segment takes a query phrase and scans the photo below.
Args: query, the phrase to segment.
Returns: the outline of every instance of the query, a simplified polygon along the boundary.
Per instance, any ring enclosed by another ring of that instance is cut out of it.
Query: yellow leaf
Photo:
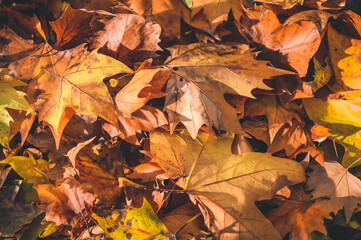
[[[150,239],[159,240],[166,240],[170,238],[165,235],[168,231],[166,227],[156,215],[150,205],[144,197],[142,207],[138,208],[128,207],[127,209],[119,211],[117,209],[105,217],[103,217],[95,213],[92,213],[92,217],[97,221],[99,225],[104,231],[107,239],[121,240],[125,239],[134,240]]]
[[[1,163],[6,163],[11,165],[15,172],[21,176],[26,181],[30,183],[36,182],[37,183],[49,183],[49,179],[48,178],[45,174],[46,171],[55,166],[55,164],[52,164],[47,161],[40,159],[36,160],[30,155],[29,157],[17,156],[11,156],[1,161],[0,162]]]
[[[167,174],[173,177],[179,176],[187,177],[185,183],[181,181],[177,183],[190,193],[205,197],[211,200],[233,216],[236,220],[236,223],[240,228],[238,237],[242,239],[250,235],[256,236],[260,239],[280,239],[278,232],[273,228],[271,224],[263,215],[254,204],[255,201],[267,199],[271,199],[278,190],[286,185],[296,184],[305,181],[305,176],[303,167],[298,163],[291,160],[274,157],[267,153],[250,152],[239,155],[232,154],[231,149],[233,136],[227,135],[218,139],[209,136],[203,133],[193,140],[189,135],[184,133],[170,135],[166,133],[151,133],[150,137],[151,145],[151,152],[154,156],[154,160],[164,169]]]

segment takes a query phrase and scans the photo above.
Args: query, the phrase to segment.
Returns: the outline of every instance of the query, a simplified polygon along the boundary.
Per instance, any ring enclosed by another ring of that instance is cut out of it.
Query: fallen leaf
[[[36,116],[37,116],[35,112],[28,114],[25,111],[21,110],[14,110],[8,109],[9,114],[10,114],[14,121],[9,124],[10,125],[10,129],[9,140],[11,141],[12,137],[13,138],[19,131],[21,135],[21,145],[23,145],[35,120]]]
[[[259,0],[259,2],[270,4],[276,4],[282,6],[283,9],[289,9],[295,6],[296,5],[303,5],[304,0]]]
[[[6,109],[7,108],[15,109],[20,110],[24,110],[26,111],[29,107],[29,105],[25,98],[25,93],[22,92],[15,89],[14,87],[20,86],[24,86],[24,83],[8,75],[8,71],[5,69],[0,69],[0,91],[1,95],[0,100],[1,101],[0,114],[1,118],[0,123],[0,144],[8,148],[9,146],[8,137],[10,133],[10,129],[9,122],[14,120]]]
[[[48,183],[49,181],[48,177],[46,176],[45,172],[51,168],[55,165],[50,163],[49,162],[42,159],[37,159],[36,161],[32,155],[28,156],[30,157],[16,156],[10,156],[5,159],[0,161],[2,163],[6,163],[11,165],[15,172],[21,176],[24,180],[30,183],[36,182],[37,183]]]
[[[129,207],[123,210],[116,210],[107,214],[96,213],[92,213],[92,217],[99,225],[104,231],[107,238],[116,240],[127,239],[146,239],[165,240],[170,238],[165,235],[168,231],[164,224],[159,219],[154,212],[150,205],[144,197],[143,199],[143,204],[141,208],[137,208]]]
[[[244,133],[238,121],[237,110],[232,107],[225,101],[224,94],[234,94],[254,98],[251,92],[254,88],[267,89],[272,89],[263,83],[263,79],[285,74],[290,74],[290,72],[270,67],[266,65],[266,61],[258,61],[254,59],[256,53],[251,53],[247,45],[237,44],[233,45],[217,44],[207,44],[197,43],[195,44],[174,47],[170,49],[171,55],[165,64],[170,67],[173,67],[173,72],[187,82],[184,87],[188,84],[193,84],[202,93],[196,95],[196,101],[205,100],[210,99],[214,106],[212,112],[222,113],[220,117],[221,121],[221,129],[231,132],[240,133]],[[195,103],[201,106],[199,110],[203,117],[198,121],[199,116],[192,120],[194,125],[190,127],[193,137],[198,129],[204,122],[207,116],[203,116],[202,112],[209,108],[210,103]],[[187,109],[197,107],[185,97],[181,100],[180,107],[181,114],[187,114],[193,111]],[[172,102],[176,102],[184,94],[188,94],[188,88],[186,92],[172,93],[175,99],[168,99],[168,105]],[[216,118],[212,117],[205,123],[209,124]],[[179,116],[176,117],[175,122],[179,121]],[[189,108],[187,102],[192,105]],[[174,106],[170,110],[176,110]],[[192,93],[196,92],[194,87]],[[217,107],[219,111],[214,111]],[[173,88],[177,88],[176,84]],[[217,120],[214,124],[218,124]],[[204,94],[207,98],[203,97]]]
[[[270,50],[275,51],[269,55],[274,62],[289,66],[297,71],[301,78],[306,75],[310,59],[316,52],[321,42],[321,34],[318,30],[317,26],[311,21],[300,21],[290,24],[280,24],[280,23],[275,13],[269,10],[261,16],[261,6],[255,6],[255,10],[245,10],[245,16],[241,21],[239,25],[239,30],[252,41],[263,46],[265,50]]]
[[[309,177],[306,184],[306,188],[309,190],[314,190],[310,193],[313,195],[313,199],[321,198],[317,202],[321,207],[329,212],[333,212],[336,214],[340,209],[344,209],[347,224],[350,221],[352,214],[361,202],[361,181],[350,173],[337,162],[325,162],[323,166],[316,164],[311,165],[312,172],[307,173]],[[324,197],[329,199],[321,199]]]
[[[301,124],[301,120],[299,116],[294,110],[299,107],[293,102],[289,103],[288,109],[282,106],[276,97],[277,96],[266,96],[259,100],[253,101],[246,104],[245,109],[245,115],[253,117],[260,115],[265,115],[267,118],[270,140],[271,145],[276,135],[285,124],[292,125],[292,120],[295,119]]]
[[[38,193],[40,201],[45,204],[45,208],[46,214],[45,220],[53,222],[58,226],[71,217],[85,209],[85,204],[92,205],[95,198],[92,194],[81,189],[80,188],[80,184],[74,179],[66,179],[60,186],[56,186],[49,184],[37,184],[36,189]]]
[[[125,63],[132,64],[136,62],[141,62],[149,58],[158,56],[155,52],[162,49],[157,45],[160,41],[159,37],[161,32],[161,27],[157,24],[151,23],[150,21],[146,21],[144,17],[135,14],[125,13],[117,13],[114,17],[106,19],[99,19],[98,24],[102,23],[106,26],[101,30],[94,34],[95,36],[91,38],[90,47],[92,49],[106,47],[101,51]]]
[[[118,136],[130,143],[134,144],[139,145],[139,142],[136,133],[139,131],[151,131],[158,127],[160,127],[167,124],[168,122],[162,111],[152,107],[146,105],[132,113],[130,117],[126,117],[118,116],[119,125],[119,129],[117,129],[112,125],[108,123],[103,123],[103,129],[113,138]],[[118,110],[121,111],[121,109]]]
[[[318,231],[327,234],[323,219],[326,218],[330,218],[329,214],[317,204],[311,203],[301,202],[281,201],[278,208],[273,209],[266,213],[266,217],[271,221],[273,225],[278,231],[282,237],[285,237],[290,231],[291,233],[290,239],[294,239],[305,240],[309,239],[311,232]]]
[[[100,54],[96,50],[89,53],[73,49],[61,52],[53,50],[50,46],[45,45],[43,49],[38,53],[40,56],[36,63],[30,56],[21,63],[25,64],[28,60],[35,68],[29,77],[33,78],[29,86],[28,97],[31,104],[31,108],[39,112],[39,121],[44,121],[51,126],[58,148],[60,142],[60,138],[66,125],[75,113],[100,116],[116,126],[117,122],[115,110],[113,102],[106,86],[103,82],[104,78],[118,73],[125,72],[132,73],[133,71],[120,62],[110,57]],[[19,69],[21,65],[15,65],[15,69]]]
[[[242,229],[237,236],[245,239],[256,236],[261,239],[280,239],[279,234],[272,227],[270,223],[254,205],[255,200],[270,199],[278,190],[286,185],[295,184],[305,181],[304,171],[302,166],[298,163],[290,160],[273,157],[270,154],[250,152],[239,155],[233,155],[231,151],[231,145],[234,137],[226,136],[216,139],[205,134],[198,134],[197,139],[193,140],[190,135],[184,133],[169,135],[165,133],[153,133],[150,135],[151,147],[154,158],[165,171],[169,175],[173,177],[178,176],[187,177],[186,183],[182,182],[179,183],[184,189],[190,193],[206,197],[213,201],[218,205],[222,207],[238,221]]]
[[[2,43],[2,47],[0,49],[0,67],[6,67],[11,63],[26,57],[30,54],[34,53],[35,52],[39,49],[39,45],[35,44],[33,44],[33,41],[23,39],[17,35],[14,31],[8,28],[5,28],[0,30],[0,38]]]
[[[357,161],[361,153],[361,125],[360,121],[361,113],[360,109],[361,103],[353,100],[331,99],[325,101],[315,98],[310,99],[303,99],[305,109],[310,119],[319,124],[323,125],[331,130],[331,135],[330,137],[341,143],[345,148],[345,152],[342,163],[345,167],[350,166],[353,162]]]
[[[156,69],[143,69],[137,72],[128,84],[121,89],[116,95],[115,100],[116,105],[119,110],[124,116],[128,117],[134,112],[142,107],[151,99],[161,97],[166,95],[160,91],[161,89],[170,75],[170,71],[154,68]]]
[[[328,36],[328,41],[330,52],[330,57],[334,72],[336,81],[352,89],[361,89],[361,85],[359,81],[361,76],[358,70],[357,70],[360,64],[361,50],[359,46],[361,44],[361,40],[351,38],[347,36],[337,32],[331,25],[327,30]]]

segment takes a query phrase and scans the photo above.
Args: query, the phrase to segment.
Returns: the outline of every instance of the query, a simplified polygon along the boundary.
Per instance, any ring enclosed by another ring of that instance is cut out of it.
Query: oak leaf
[[[171,55],[165,64],[169,67],[173,67],[173,73],[181,77],[181,81],[186,81],[184,88],[189,84],[193,84],[192,93],[196,92],[196,87],[200,92],[194,101],[203,101],[206,103],[196,103],[199,113],[197,117],[202,119],[188,119],[189,114],[187,113],[196,107],[187,97],[179,98],[184,94],[190,94],[189,90],[176,93],[169,92],[174,98],[166,100],[168,104],[175,102],[178,106],[177,102],[180,98],[181,114],[187,114],[181,122],[195,121],[188,126],[194,137],[200,126],[204,123],[211,127],[211,124],[215,124],[215,126],[230,132],[240,133],[244,133],[238,121],[237,110],[230,106],[224,98],[224,94],[234,94],[254,98],[250,91],[256,88],[269,90],[272,89],[263,83],[263,79],[267,78],[271,78],[278,75],[290,74],[290,72],[268,66],[266,61],[259,61],[254,59],[257,53],[252,53],[247,45],[237,44],[230,45],[222,44],[206,44],[197,43],[188,45],[178,46],[170,48]],[[211,117],[203,116],[211,113],[215,115],[222,114],[218,117],[221,121],[215,121],[215,117]],[[176,116],[173,123],[179,122],[180,116]],[[172,105],[169,110],[178,111]],[[177,88],[176,84],[173,88],[171,85],[168,89]],[[191,105],[187,111],[187,102]],[[207,114],[203,113],[207,110]],[[174,84],[174,80],[171,84]]]
[[[143,200],[143,205],[139,208],[128,207],[123,210],[116,210],[107,214],[96,213],[92,213],[93,219],[97,221],[97,222],[104,231],[107,238],[115,240],[130,239],[144,239],[165,240],[170,238],[165,235],[168,231],[166,227],[156,215],[150,205],[144,197]]]
[[[22,82],[8,75],[8,71],[5,69],[0,69],[0,99],[1,103],[0,112],[0,144],[5,147],[9,147],[8,136],[9,138],[10,130],[9,122],[14,120],[6,109],[7,108],[15,109],[20,110],[28,110],[29,105],[25,98],[25,93],[22,92],[15,89],[14,87],[22,86],[27,85]]]
[[[254,205],[254,201],[272,198],[276,191],[288,184],[295,184],[305,181],[305,177],[303,167],[298,163],[290,160],[273,157],[270,154],[250,152],[239,155],[233,155],[230,148],[234,137],[226,136],[216,139],[206,134],[198,134],[197,140],[192,139],[191,136],[184,133],[171,135],[164,133],[151,133],[150,137],[151,145],[151,152],[155,160],[165,171],[170,177],[187,177],[186,182],[182,181],[178,182],[187,192],[208,198],[221,207],[236,219],[241,229],[237,236],[244,239],[252,239],[256,238],[265,239],[280,239],[279,234],[273,228],[270,223]]]
[[[343,208],[345,213],[346,223],[350,221],[352,214],[361,202],[361,181],[338,163],[339,162],[325,162],[323,166],[315,163],[309,167],[314,171],[308,173],[309,177],[306,186],[307,190],[313,190],[311,193],[314,199],[325,197],[329,199],[320,199],[317,203],[323,208],[329,212],[334,212],[336,215],[339,210]]]

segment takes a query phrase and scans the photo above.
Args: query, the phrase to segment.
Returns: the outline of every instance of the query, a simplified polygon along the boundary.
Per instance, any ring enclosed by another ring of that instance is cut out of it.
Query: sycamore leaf
[[[100,214],[92,213],[92,217],[96,220],[99,225],[104,231],[107,239],[120,240],[127,239],[132,240],[132,239],[136,240],[147,239],[162,240],[171,239],[165,235],[168,231],[164,224],[161,221],[154,212],[150,205],[144,197],[143,199],[143,204],[141,208],[137,208],[129,207],[123,211],[116,210],[104,216]]]
[[[28,110],[29,105],[25,98],[25,93],[22,92],[15,89],[14,87],[20,86],[24,86],[24,83],[8,75],[6,69],[0,69],[0,101],[1,105],[0,110],[0,144],[9,148],[8,137],[10,133],[10,129],[9,122],[13,120],[13,119],[6,109],[7,108],[15,109],[20,110]]]
[[[48,183],[49,181],[48,177],[43,173],[47,171],[55,165],[50,163],[49,162],[42,159],[35,160],[33,156],[31,154],[29,157],[17,156],[12,156],[8,157],[0,162],[1,163],[6,163],[11,165],[15,172],[21,176],[26,181],[30,183],[34,182],[39,183]]]
[[[325,162],[323,166],[315,163],[309,167],[314,171],[308,173],[309,177],[306,186],[308,190],[313,190],[311,193],[314,199],[326,197],[330,199],[322,199],[317,202],[320,206],[329,212],[333,212],[336,214],[340,209],[344,209],[347,224],[350,221],[352,214],[361,202],[361,182],[358,178],[354,176],[338,162]]]
[[[326,227],[325,229],[323,218],[330,218],[330,217],[327,211],[323,209],[317,204],[303,202],[289,201],[282,201],[279,205],[279,207],[271,210],[266,213],[266,217],[271,221],[274,227],[278,230],[282,237],[285,237],[291,231],[291,235],[290,239],[296,240],[307,240],[312,231],[318,231],[327,234]]]
[[[45,44],[44,48],[39,51],[36,61],[29,56],[27,59],[21,60],[18,64],[12,66],[17,70],[21,69],[21,64],[28,64],[33,66],[33,70],[26,73],[32,77],[28,92],[29,100],[33,109],[39,112],[39,121],[44,121],[51,126],[58,147],[59,146],[60,138],[66,125],[75,113],[100,116],[116,126],[117,124],[116,114],[113,101],[103,80],[106,77],[114,75],[118,73],[132,73],[133,71],[120,62],[110,57],[100,54],[95,50],[90,53],[80,50],[82,46],[77,49],[72,49],[65,51],[55,51]]]
[[[188,83],[193,84],[203,94],[197,94],[194,101],[204,101],[209,103],[195,103],[201,106],[199,110],[202,115],[205,108],[212,111],[216,115],[221,111],[220,121],[224,130],[237,133],[244,133],[238,121],[237,110],[230,106],[224,98],[224,94],[236,94],[253,98],[251,91],[256,88],[269,90],[272,89],[263,83],[263,79],[285,74],[290,74],[290,72],[268,66],[266,61],[258,61],[254,59],[256,53],[252,53],[247,45],[237,44],[232,45],[218,44],[208,44],[196,43],[194,44],[173,47],[169,49],[171,52],[171,57],[166,61],[166,65],[173,68],[173,72]],[[194,137],[198,126],[204,122],[207,124],[215,120],[213,116],[208,121],[203,120],[191,119],[194,122],[191,131]],[[176,93],[175,99],[168,100],[168,103],[179,100],[181,95],[188,94],[190,90]],[[185,96],[180,104],[181,108],[181,116],[185,105],[184,101],[189,101],[189,104],[193,104]],[[215,105],[212,110],[208,108],[212,105]],[[190,121],[185,115],[185,121]],[[216,128],[219,121],[215,121]],[[194,105],[189,107],[191,109],[195,107]],[[174,111],[174,107],[169,107]],[[208,98],[201,97],[204,95]],[[172,90],[171,86],[168,90]],[[219,111],[214,111],[218,108]],[[203,116],[207,119],[209,117]],[[175,122],[179,121],[177,118]]]
[[[58,226],[71,217],[80,212],[85,208],[85,204],[92,205],[95,198],[91,193],[83,191],[80,187],[80,184],[74,179],[67,178],[60,186],[55,186],[51,184],[40,184],[36,185],[36,189],[38,193],[40,201],[46,205],[45,207],[46,215],[45,220],[54,222]]]
[[[195,140],[185,133],[171,135],[164,133],[151,133],[150,137],[151,145],[151,152],[154,157],[153,159],[162,167],[169,176],[173,177],[180,176],[187,177],[186,183],[180,182],[179,184],[186,190],[194,194],[208,198],[220,206],[235,218],[240,225],[241,230],[238,237],[244,239],[252,239],[256,238],[265,239],[280,239],[279,235],[268,220],[261,213],[254,204],[255,201],[272,198],[276,191],[285,186],[298,183],[305,181],[304,171],[302,165],[294,161],[271,156],[270,154],[250,152],[239,155],[232,154],[231,149],[233,137],[229,136],[225,136],[219,139],[215,139],[206,134],[199,134]]]
[[[361,124],[360,120],[361,116],[361,103],[358,101],[352,100],[330,99],[326,101],[314,98],[310,99],[303,99],[305,109],[310,119],[319,124],[323,125],[331,130],[331,137],[335,139],[345,147],[345,152],[342,163],[345,167],[347,167],[359,158],[361,153]]]
[[[336,81],[350,88],[355,89],[361,89],[361,84],[359,80],[361,76],[359,69],[361,62],[361,47],[360,49],[361,40],[351,38],[347,36],[337,32],[331,25],[327,30],[330,52],[330,57],[334,72]]]

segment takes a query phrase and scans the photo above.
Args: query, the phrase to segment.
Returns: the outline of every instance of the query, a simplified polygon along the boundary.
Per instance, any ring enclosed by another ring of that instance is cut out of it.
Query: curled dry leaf
[[[80,184],[74,179],[69,178],[64,181],[60,186],[56,186],[49,184],[41,184],[35,185],[39,196],[40,201],[45,204],[45,208],[46,214],[45,220],[55,222],[57,226],[58,226],[71,217],[85,209],[85,204],[92,205],[95,198],[93,194],[84,191],[80,189]]]

